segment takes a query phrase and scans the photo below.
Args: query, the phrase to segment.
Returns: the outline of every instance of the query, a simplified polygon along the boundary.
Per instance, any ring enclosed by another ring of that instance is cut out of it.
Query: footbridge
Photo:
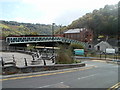
[[[59,43],[65,43],[70,44],[71,43],[80,44],[84,46],[85,48],[86,44],[83,42],[82,42],[75,40],[70,39],[62,37],[44,37],[34,36],[30,37],[32,36],[26,36],[28,37],[24,36],[26,37],[20,36],[18,37],[6,37],[6,41],[9,45],[16,44],[25,44],[38,43],[42,43],[40,42],[44,43],[48,43],[55,42],[53,43],[59,42],[57,43],[61,42]]]

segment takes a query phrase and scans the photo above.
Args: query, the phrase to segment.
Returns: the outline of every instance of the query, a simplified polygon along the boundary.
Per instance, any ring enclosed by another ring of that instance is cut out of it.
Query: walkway
[[[13,54],[16,62],[16,66],[21,67],[25,66],[25,62],[24,58],[26,58],[28,66],[31,66],[31,62],[33,59],[31,55],[21,53],[15,52],[0,52],[0,57],[3,57],[3,60],[6,62],[12,62],[13,60]],[[54,63],[53,64],[51,60],[45,60],[47,65],[53,65]],[[38,65],[44,65],[43,62],[43,60],[40,60],[40,64],[35,64]],[[36,58],[35,57],[35,59],[36,59]]]

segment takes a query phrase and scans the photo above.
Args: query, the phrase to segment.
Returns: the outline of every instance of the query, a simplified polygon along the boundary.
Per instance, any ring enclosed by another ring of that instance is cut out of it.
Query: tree
[[[118,4],[114,5],[105,5],[105,7],[104,8],[100,8],[99,10],[94,9],[92,13],[87,13],[78,19],[74,21],[69,25],[65,28],[67,29],[80,28],[85,28],[93,30],[95,38],[99,36],[100,35],[109,35],[116,36],[118,31],[118,26],[120,26],[118,23],[119,22],[118,17],[119,13],[118,15]]]

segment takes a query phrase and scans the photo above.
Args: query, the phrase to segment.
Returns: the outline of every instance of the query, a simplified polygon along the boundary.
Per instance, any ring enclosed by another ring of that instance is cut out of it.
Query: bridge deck
[[[6,43],[7,41],[9,45],[12,44],[16,44],[23,43],[27,44],[28,43],[36,43],[39,42],[37,43],[42,42],[56,42],[69,43],[73,43],[80,44],[84,46],[85,46],[85,43],[79,41],[66,38],[62,37],[7,37],[6,39]]]

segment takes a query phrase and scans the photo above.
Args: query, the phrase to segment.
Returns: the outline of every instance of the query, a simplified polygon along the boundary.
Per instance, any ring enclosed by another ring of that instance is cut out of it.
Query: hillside
[[[52,26],[51,25],[39,24],[25,23],[21,23],[13,21],[8,21],[0,20],[0,29],[1,27],[0,32],[3,32],[1,34],[2,36],[17,35],[50,35],[52,32],[52,27],[51,29]],[[55,26],[54,28],[56,31],[59,27],[60,26]]]
[[[79,18],[78,19],[73,21],[71,24],[66,27],[63,27],[61,31],[64,32],[66,30],[74,28],[87,28],[93,30],[95,38],[96,37],[97,37],[101,35],[106,36],[106,35],[109,36],[116,36],[118,33],[118,26],[120,26],[118,23],[118,18],[119,20],[118,15],[119,14],[118,11],[118,4],[114,5],[105,5],[104,8],[100,8],[99,10],[93,10],[93,12],[89,13],[87,13],[83,16]],[[59,32],[60,31],[56,32],[59,33]],[[120,5],[120,2],[119,3]]]

